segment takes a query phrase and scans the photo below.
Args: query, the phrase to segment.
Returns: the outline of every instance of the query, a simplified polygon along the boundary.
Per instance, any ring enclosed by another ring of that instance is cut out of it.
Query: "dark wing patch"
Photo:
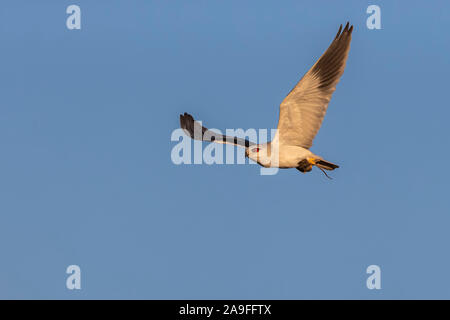
[[[353,30],[353,26],[350,26],[348,21],[343,30],[341,25],[335,38],[329,47],[317,62],[311,71],[313,74],[318,76],[320,80],[319,89],[327,89],[331,86],[333,86],[342,73],[345,65],[346,57],[351,41],[351,35]]]
[[[199,122],[195,121],[193,117],[189,113],[184,113],[184,115],[180,115],[180,125],[186,134],[193,139],[203,141],[221,143],[226,143],[244,147],[248,148],[250,146],[255,144],[246,139],[236,137],[226,136],[207,129],[208,128],[203,127]]]

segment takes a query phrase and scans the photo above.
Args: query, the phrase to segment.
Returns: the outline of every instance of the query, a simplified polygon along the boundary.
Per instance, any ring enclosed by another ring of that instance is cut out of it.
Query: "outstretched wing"
[[[236,137],[226,136],[207,129],[194,119],[190,114],[184,113],[184,115],[180,115],[180,125],[184,132],[193,139],[203,141],[220,143],[225,144],[230,144],[247,148],[252,145],[255,145],[255,143],[249,141],[249,140]]]
[[[283,101],[280,106],[280,115],[277,134],[279,139],[280,144],[292,145],[307,148],[311,148],[313,140],[321,126],[324,117],[330,100],[337,84],[344,71],[350,47],[351,37],[353,27],[348,22],[343,30],[341,25],[335,38],[327,50],[291,91]]]

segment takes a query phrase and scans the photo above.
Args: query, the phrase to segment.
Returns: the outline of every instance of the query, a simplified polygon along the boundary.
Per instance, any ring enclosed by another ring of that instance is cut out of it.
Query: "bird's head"
[[[259,144],[257,145],[253,145],[247,148],[246,151],[246,156],[250,159],[258,163],[263,166],[270,166],[270,148],[268,144]]]

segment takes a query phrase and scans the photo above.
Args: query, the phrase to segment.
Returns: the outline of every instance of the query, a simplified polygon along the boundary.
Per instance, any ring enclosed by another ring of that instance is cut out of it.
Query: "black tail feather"
[[[327,170],[333,170],[337,168],[339,168],[339,166],[330,162],[324,160],[320,160],[316,162],[316,166],[318,166],[320,168]]]

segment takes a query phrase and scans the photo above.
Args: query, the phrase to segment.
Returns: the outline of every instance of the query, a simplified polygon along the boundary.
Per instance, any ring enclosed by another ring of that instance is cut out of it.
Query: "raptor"
[[[180,114],[180,124],[185,133],[193,139],[218,143],[231,144],[245,148],[245,155],[262,166],[266,167],[295,168],[304,173],[311,171],[313,166],[317,167],[328,177],[324,170],[334,170],[340,166],[326,160],[310,151],[314,139],[321,125],[333,93],[344,71],[350,47],[353,27],[347,22],[344,28],[340,27],[335,37],[328,48],[312,67],[301,79],[281,103],[277,131],[272,141],[264,144],[256,144],[246,139],[218,134],[205,128],[188,113]]]

